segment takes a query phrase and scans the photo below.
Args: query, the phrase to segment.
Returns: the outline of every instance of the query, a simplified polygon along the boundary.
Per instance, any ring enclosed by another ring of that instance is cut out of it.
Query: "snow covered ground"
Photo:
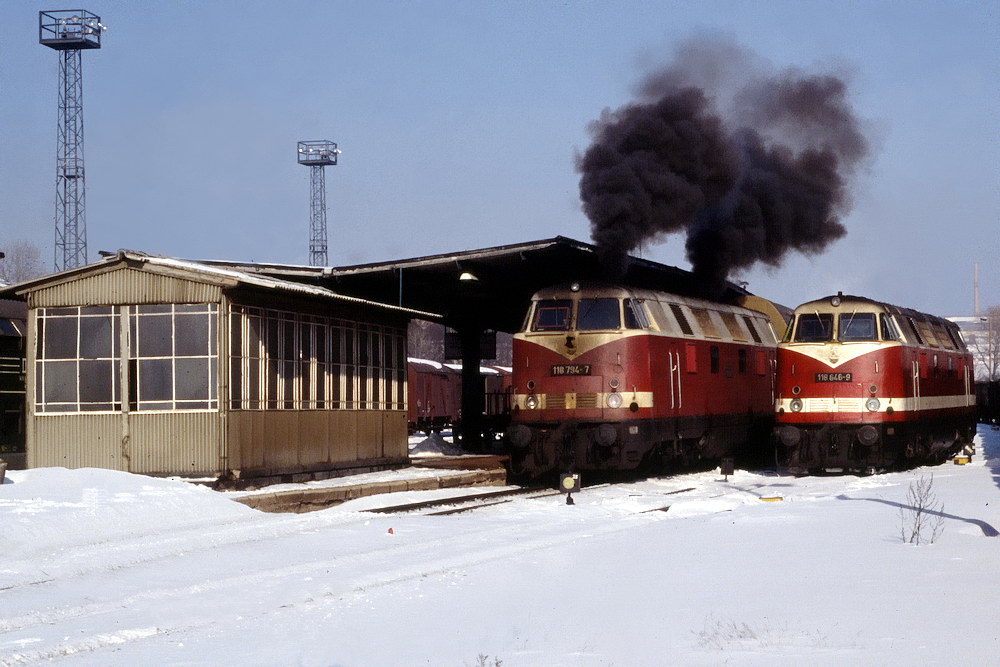
[[[582,491],[568,507],[561,497],[516,500],[470,513],[438,517],[365,514],[364,508],[421,499],[418,492],[360,499],[328,510],[301,515],[266,515],[235,502],[230,495],[181,482],[94,469],[11,471],[0,491],[0,665],[54,661],[106,665],[170,664],[343,665],[523,666],[1000,664],[1000,537],[1000,432],[981,427],[978,453],[970,466],[947,465],[872,477],[799,478],[741,471],[726,482],[714,471]],[[943,504],[943,531],[933,544],[914,546],[900,540],[910,482],[933,474],[933,490]]]

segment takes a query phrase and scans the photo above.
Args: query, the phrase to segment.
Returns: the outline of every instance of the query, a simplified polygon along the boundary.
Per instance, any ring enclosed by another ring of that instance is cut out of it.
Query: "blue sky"
[[[102,50],[83,53],[89,253],[126,247],[175,256],[308,263],[308,170],[295,162],[296,140],[331,139],[343,150],[338,166],[326,169],[331,265],[371,262],[511,243],[563,235],[589,241],[589,225],[580,208],[574,156],[589,145],[587,126],[601,111],[628,103],[643,72],[669,59],[677,43],[705,31],[723,32],[780,68],[790,66],[847,73],[855,107],[874,140],[875,152],[854,186],[854,211],[843,220],[849,234],[818,257],[792,256],[780,269],[754,269],[739,275],[757,293],[791,306],[841,289],[949,316],[972,310],[972,263],[980,262],[982,304],[1000,304],[1000,8],[997,2],[846,1],[524,2],[283,2],[179,1],[83,2],[109,26]],[[57,54],[37,43],[37,12],[52,3],[19,2],[5,8],[5,30],[0,46],[0,242],[24,238],[40,245],[47,260],[52,253],[55,168]],[[670,237],[641,251],[649,259],[687,268],[682,237]]]

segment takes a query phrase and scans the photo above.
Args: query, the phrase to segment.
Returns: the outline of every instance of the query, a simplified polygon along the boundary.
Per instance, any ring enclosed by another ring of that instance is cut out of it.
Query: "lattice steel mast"
[[[60,52],[59,78],[57,147],[57,164],[54,259],[56,271],[82,266],[87,263],[87,252],[85,206],[85,176],[83,151],[82,62],[82,49],[100,49],[102,32],[107,28],[100,22],[100,17],[86,10],[39,11],[39,43]]]
[[[302,141],[297,143],[298,155],[298,163],[310,167],[310,240],[309,244],[310,266],[326,266],[328,261],[325,179],[324,167],[328,165],[336,165],[339,152],[336,143],[326,140]]]

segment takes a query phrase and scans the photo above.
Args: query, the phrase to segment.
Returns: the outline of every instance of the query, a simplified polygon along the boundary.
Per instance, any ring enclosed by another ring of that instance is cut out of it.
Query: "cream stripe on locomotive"
[[[895,398],[876,397],[880,406],[875,410],[869,410],[866,406],[867,397],[835,397],[813,398],[784,398],[776,401],[776,410],[791,414],[824,413],[860,413],[865,412],[886,413],[890,407],[895,412],[909,412],[968,407],[975,404],[975,395],[953,395],[951,396],[939,396]],[[791,408],[792,400],[802,400],[802,409],[795,413]]]
[[[533,332],[527,335],[523,334],[515,334],[518,337],[555,352],[566,358],[571,359],[609,343],[618,341],[625,338],[637,336],[648,336],[654,332],[638,329],[630,330],[603,332],[592,332],[588,331],[580,332],[573,330],[548,333]],[[567,345],[567,338],[572,339],[572,346]]]
[[[564,410],[601,408],[602,409],[614,409],[608,407],[607,402],[608,393],[586,392],[569,392],[565,393],[533,394],[514,394],[514,405],[520,409],[530,411],[525,402],[529,395],[535,396],[539,401],[539,405],[534,410]],[[631,403],[636,403],[639,408],[652,408],[654,403],[653,398],[653,392],[625,392],[619,392],[623,400],[620,410],[629,410]]]
[[[790,350],[834,368],[864,355],[891,347],[898,347],[902,345],[897,342],[865,342],[863,343],[814,344],[806,343],[784,343],[780,345],[781,349]]]

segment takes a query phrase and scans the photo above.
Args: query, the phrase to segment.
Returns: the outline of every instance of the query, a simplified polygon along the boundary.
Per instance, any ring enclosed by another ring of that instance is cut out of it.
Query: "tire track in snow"
[[[601,526],[593,525],[553,531],[551,526],[539,526],[532,530],[533,535],[520,535],[518,540],[498,545],[495,539],[483,539],[483,533],[494,535],[497,528],[488,525],[456,535],[372,550],[365,544],[359,552],[283,567],[270,567],[217,580],[156,588],[97,602],[28,613],[17,617],[0,620],[0,632],[6,634],[46,626],[46,633],[64,636],[86,636],[68,643],[0,656],[0,664],[18,664],[95,651],[166,634],[189,632],[216,624],[215,620],[202,623],[185,623],[158,625],[153,632],[121,633],[120,624],[129,622],[123,611],[148,617],[145,607],[165,600],[194,599],[198,606],[216,606],[227,601],[236,603],[225,615],[238,615],[248,622],[305,605],[341,604],[345,597],[463,568],[473,567],[532,552],[563,546],[570,542],[601,537],[629,530],[657,519],[635,516],[631,521],[612,520]],[[342,583],[304,592],[284,583],[322,574],[327,581],[339,570],[349,575]],[[240,609],[241,604],[252,606],[253,601],[244,603],[232,592],[267,588],[270,592],[265,610]],[[82,621],[104,620],[115,623],[114,629],[96,631],[80,627]],[[0,646],[18,642],[0,636]],[[65,626],[55,630],[50,626]]]

